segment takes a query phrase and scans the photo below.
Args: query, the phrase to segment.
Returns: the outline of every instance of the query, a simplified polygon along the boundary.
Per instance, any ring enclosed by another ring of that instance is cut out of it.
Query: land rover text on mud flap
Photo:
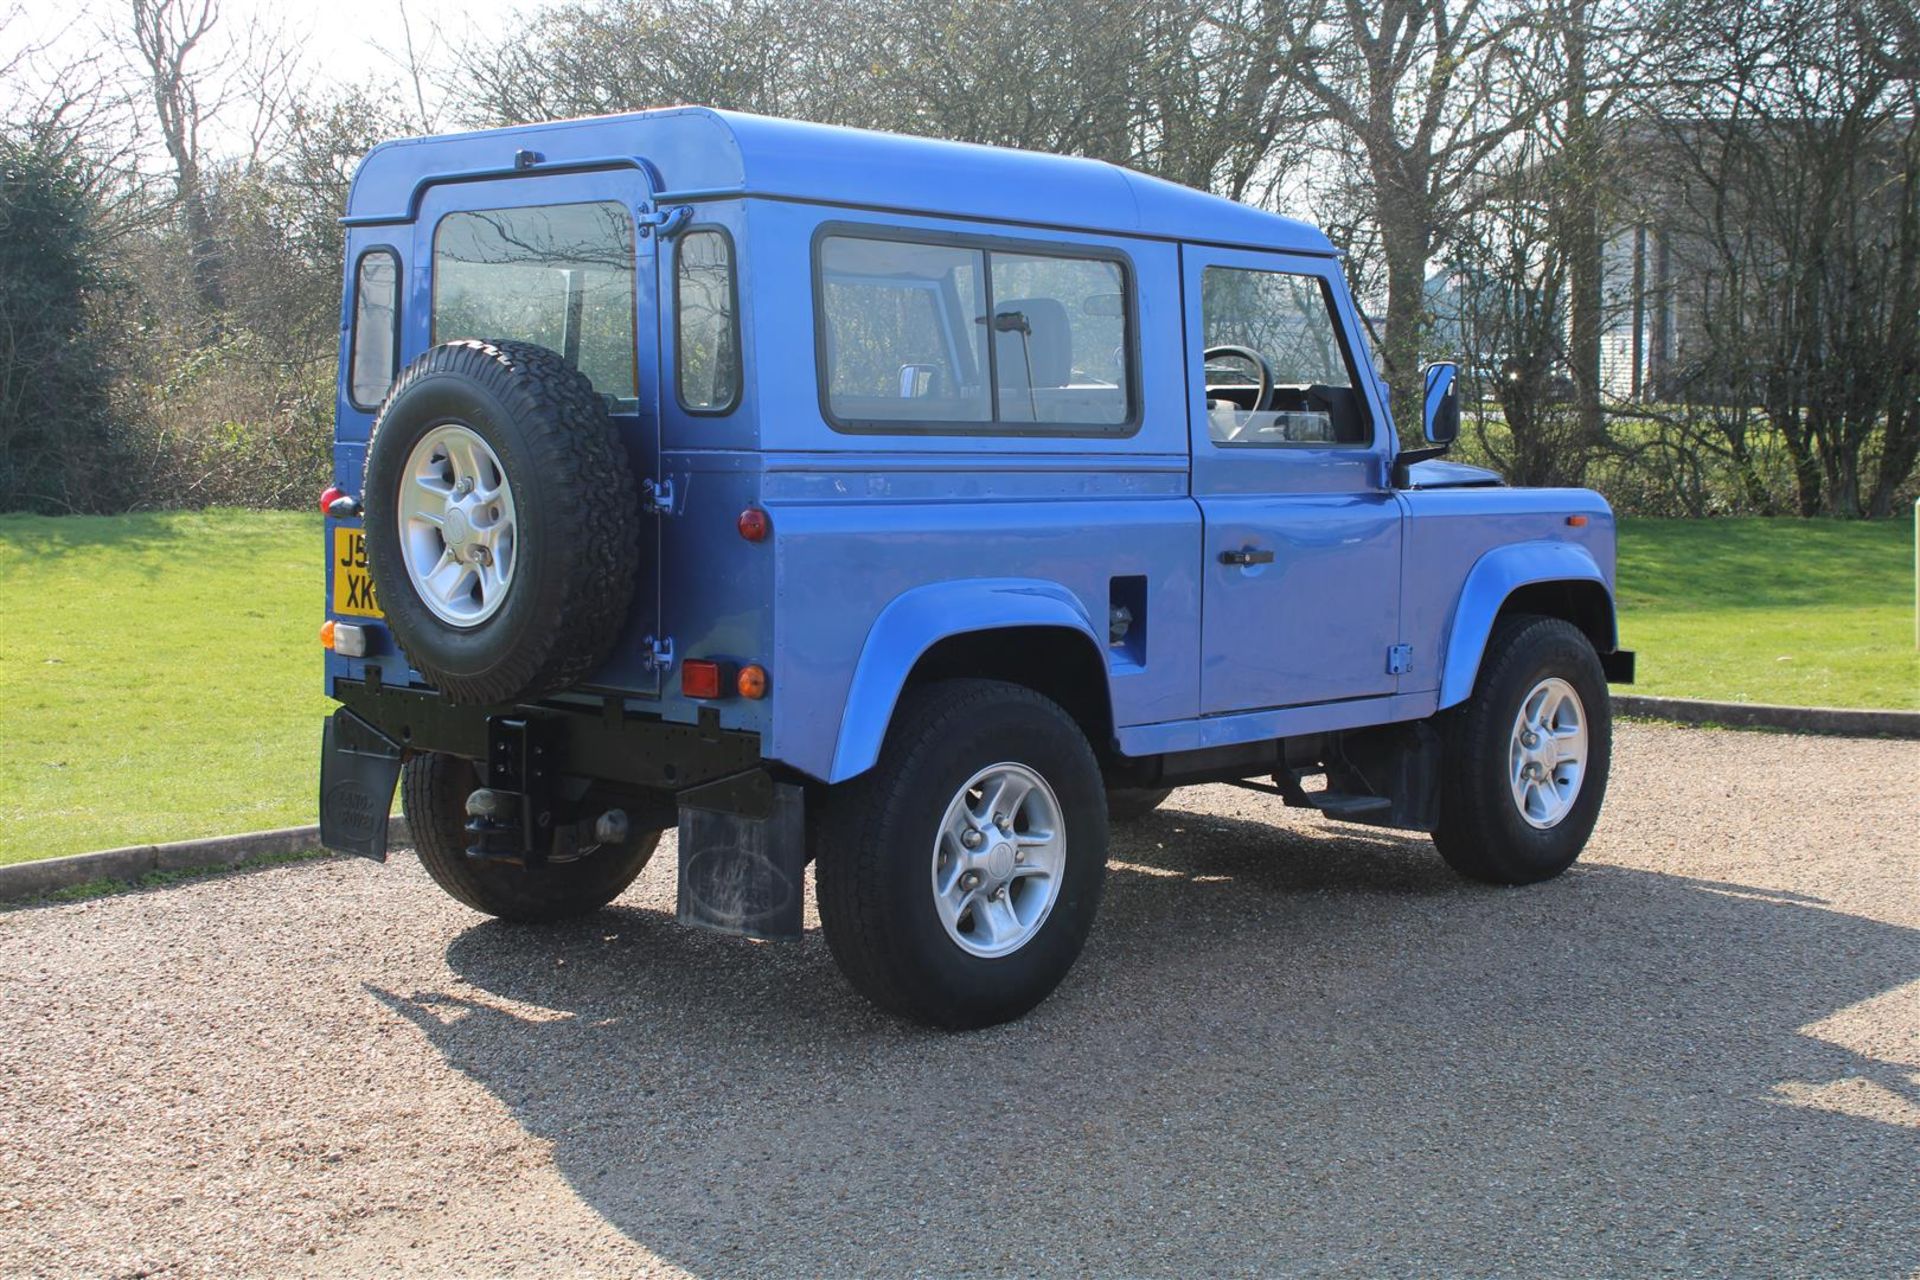
[[[1052,992],[1081,952],[1101,897],[1110,822],[1138,820],[1181,784],[1226,780],[1342,820],[1426,832],[1460,874],[1502,884],[1557,876],[1582,850],[1601,806],[1611,750],[1607,682],[1631,679],[1632,655],[1616,646],[1612,513],[1594,492],[1505,488],[1493,474],[1436,459],[1459,424],[1450,364],[1425,369],[1425,441],[1398,434],[1332,245],[1312,226],[1095,162],[921,140],[694,108],[388,143],[365,158],[350,193],[333,487],[324,496],[329,576],[322,822],[329,847],[382,859],[396,783],[421,862],[443,889],[479,912],[530,922],[593,912],[621,893],[676,826],[681,922],[760,937],[796,937],[810,859],[825,939],[852,985],[889,1011],[937,1025],[968,1028],[1016,1017]]]

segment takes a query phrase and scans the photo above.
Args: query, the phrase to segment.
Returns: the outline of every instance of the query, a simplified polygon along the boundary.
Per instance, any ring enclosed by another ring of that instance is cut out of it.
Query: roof
[[[677,108],[382,143],[362,161],[351,190],[347,222],[357,225],[411,220],[425,187],[451,176],[504,176],[514,169],[518,152],[538,152],[543,171],[626,163],[646,171],[663,198],[761,196],[1326,254],[1334,251],[1324,234],[1309,224],[1094,160],[913,137],[694,107]]]

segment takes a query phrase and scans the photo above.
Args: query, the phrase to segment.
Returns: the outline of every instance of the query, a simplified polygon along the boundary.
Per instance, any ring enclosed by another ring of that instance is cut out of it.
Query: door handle
[[[1245,566],[1272,563],[1275,557],[1274,551],[1249,547],[1241,549],[1222,551],[1219,557],[1221,564]]]

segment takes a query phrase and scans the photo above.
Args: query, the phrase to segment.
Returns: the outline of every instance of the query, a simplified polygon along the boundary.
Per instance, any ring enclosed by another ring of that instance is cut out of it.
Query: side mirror
[[[1423,425],[1425,438],[1434,445],[1448,445],[1458,438],[1460,426],[1460,412],[1457,383],[1458,365],[1452,362],[1434,362],[1423,369],[1424,393]]]

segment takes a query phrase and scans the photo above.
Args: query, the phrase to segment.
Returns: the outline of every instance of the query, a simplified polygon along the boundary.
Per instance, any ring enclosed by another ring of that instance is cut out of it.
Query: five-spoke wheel
[[[1007,954],[1024,944],[1044,923],[1058,895],[1065,858],[1065,831],[1059,803],[1044,778],[1023,764],[1001,762],[980,771],[961,788],[948,805],[933,852],[932,888],[941,920],[953,941],[968,953],[986,958]]]
[[[497,612],[505,600],[517,561],[516,520],[512,488],[493,448],[472,429],[460,423],[446,423],[424,434],[410,453],[396,510],[401,548],[409,578],[424,604],[441,620],[458,627],[476,626]]]
[[[1534,828],[1549,829],[1562,820],[1577,801],[1585,774],[1588,747],[1585,711],[1578,693],[1567,680],[1554,675],[1538,682],[1524,699],[1513,724],[1509,753],[1509,775],[1514,801],[1523,819]]]
[[[1445,751],[1435,844],[1451,866],[1469,878],[1507,884],[1531,883],[1560,874],[1578,857],[1595,823],[1604,794],[1610,757],[1611,726],[1605,678],[1591,640],[1578,628],[1563,619],[1513,614],[1500,620],[1488,642],[1471,697],[1439,719]]]

